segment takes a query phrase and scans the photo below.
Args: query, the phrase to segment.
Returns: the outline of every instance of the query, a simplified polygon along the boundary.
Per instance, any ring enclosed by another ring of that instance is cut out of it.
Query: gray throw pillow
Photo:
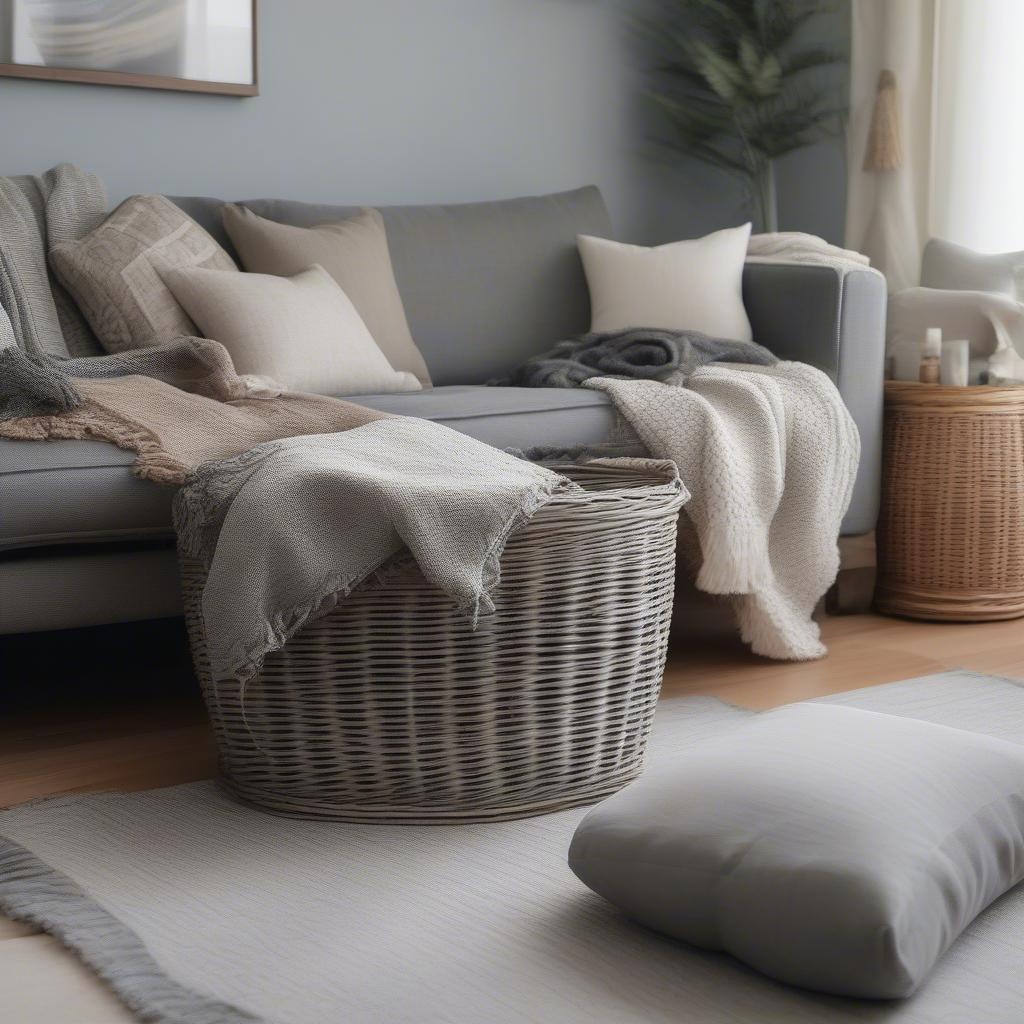
[[[697,744],[662,769],[646,775],[590,812],[578,827],[569,852],[570,867],[584,883],[645,925],[705,949],[725,951],[774,979],[833,994],[879,998],[906,997],[920,985],[937,960],[979,912],[1024,877],[1024,747],[958,729],[846,707],[800,704],[765,714],[717,739]]]
[[[1020,299],[1024,297],[1024,251],[994,254],[982,253],[948,241],[932,238],[926,244],[922,260],[921,287],[937,289],[994,292]]]

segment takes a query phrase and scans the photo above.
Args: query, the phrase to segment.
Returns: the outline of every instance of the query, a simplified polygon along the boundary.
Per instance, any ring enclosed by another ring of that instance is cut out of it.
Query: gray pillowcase
[[[906,997],[919,986],[941,955],[981,910],[1024,877],[1024,747],[962,730],[845,707],[799,704],[765,714],[718,739],[702,742],[598,806],[581,823],[570,846],[569,866],[584,883],[641,923],[705,949],[725,951],[774,979],[833,994],[878,998]]]
[[[933,238],[926,244],[922,260],[921,287],[937,289],[994,292],[1021,299],[1024,282],[1024,251],[995,254],[981,253],[955,243]]]

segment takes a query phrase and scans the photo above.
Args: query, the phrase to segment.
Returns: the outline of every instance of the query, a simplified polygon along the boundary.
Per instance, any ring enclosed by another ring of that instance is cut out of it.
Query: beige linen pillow
[[[751,342],[752,329],[742,300],[742,276],[751,227],[750,223],[740,227],[718,231],[699,239],[676,242],[651,248],[620,243],[590,236],[578,236],[578,244],[590,292],[592,312],[591,331],[600,332],[646,327],[673,330],[695,330],[713,336]]]
[[[429,371],[412,337],[394,275],[383,218],[377,210],[369,209],[346,221],[307,228],[284,224],[266,219],[239,205],[227,203],[223,209],[223,224],[247,271],[282,276],[290,276],[314,264],[322,265],[347,295],[364,321],[374,339],[395,369],[413,373],[425,388],[431,386]]]
[[[55,274],[74,299],[105,350],[112,352],[155,345],[183,335],[196,335],[196,327],[165,284],[161,274],[175,268],[198,267],[237,272],[234,261],[212,236],[167,198],[159,195],[138,195],[125,200],[104,222],[79,241],[58,244],[50,251],[50,261]]]
[[[166,271],[165,282],[205,336],[221,342],[231,355],[238,373],[270,377],[288,389],[336,396],[421,390],[420,384],[414,375],[394,370],[375,342],[349,298],[322,267],[315,265],[290,277],[194,268]]]

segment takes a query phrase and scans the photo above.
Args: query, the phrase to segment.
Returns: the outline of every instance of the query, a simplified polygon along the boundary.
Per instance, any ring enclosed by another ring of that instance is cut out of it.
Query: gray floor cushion
[[[1024,750],[1019,745],[958,729],[847,707],[801,704],[769,713],[719,739],[702,742],[598,806],[581,823],[570,846],[569,865],[583,882],[643,924],[705,949],[726,951],[772,978],[827,993],[874,998],[904,997],[914,992],[946,949],[987,905],[1024,878]]]

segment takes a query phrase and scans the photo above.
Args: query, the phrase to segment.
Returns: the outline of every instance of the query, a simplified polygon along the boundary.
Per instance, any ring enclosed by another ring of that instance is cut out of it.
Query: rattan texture
[[[209,678],[201,613],[204,567],[190,559],[181,562],[184,603],[196,667],[213,724],[223,780],[240,798],[274,812],[313,817],[400,822],[476,821],[520,817],[592,801],[623,786],[641,771],[664,668],[674,587],[676,528],[682,498],[677,487],[623,466],[556,467],[582,484],[584,491],[557,496],[510,538],[503,555],[493,614],[482,617],[475,632],[445,594],[428,585],[414,566],[362,587],[267,658],[259,675],[246,684]]]
[[[881,513],[878,528],[878,581],[875,600],[877,609],[888,614],[942,621],[990,621],[1024,617],[1024,388],[1000,387],[959,388],[889,381],[886,386],[884,458]]]

